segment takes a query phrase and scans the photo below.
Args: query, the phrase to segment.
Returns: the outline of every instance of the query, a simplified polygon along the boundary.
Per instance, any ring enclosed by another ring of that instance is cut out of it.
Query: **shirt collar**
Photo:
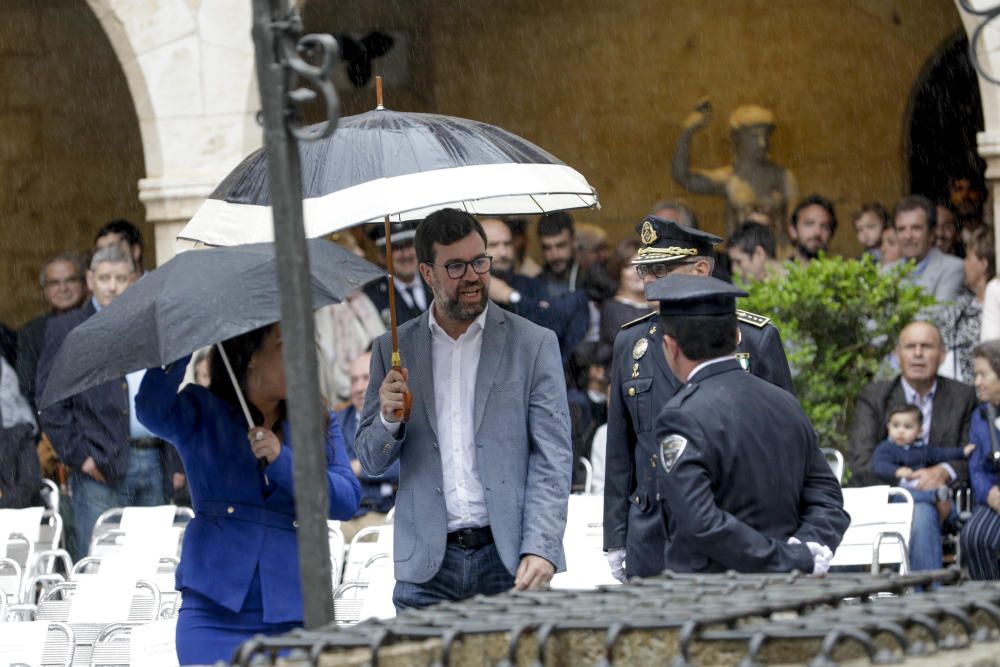
[[[99,312],[103,309],[101,305],[97,301],[96,297],[92,297],[91,300],[92,304],[97,312]]]
[[[472,323],[460,337],[479,331],[484,329],[487,313],[490,307],[490,302],[487,300],[487,306],[483,311]],[[450,339],[451,337],[438,323],[435,316],[434,307],[435,299],[427,309],[429,314],[428,325],[432,335],[438,333],[448,337]]]
[[[918,393],[908,382],[905,378],[901,376],[901,382],[907,402],[916,403],[924,403],[933,400],[936,391],[937,381],[935,380],[925,398],[921,398]]]
[[[696,376],[696,374],[705,368],[712,365],[733,359],[735,358],[731,354],[704,361],[697,365],[689,374],[687,380],[689,381]]]

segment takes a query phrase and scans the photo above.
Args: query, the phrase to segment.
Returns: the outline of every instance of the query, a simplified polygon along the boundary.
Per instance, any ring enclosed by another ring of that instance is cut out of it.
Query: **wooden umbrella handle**
[[[404,392],[404,408],[393,411],[398,422],[403,423],[408,422],[412,411],[412,393],[408,390]],[[402,373],[402,368],[399,353],[394,351],[392,357],[392,370]]]

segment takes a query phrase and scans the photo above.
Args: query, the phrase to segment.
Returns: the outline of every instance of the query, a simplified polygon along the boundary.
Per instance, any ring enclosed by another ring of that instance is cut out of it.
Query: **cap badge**
[[[637,340],[633,348],[632,353],[633,358],[637,361],[641,359],[645,354],[647,350],[648,346],[648,339],[644,338]]]
[[[648,246],[653,244],[658,240],[658,236],[654,227],[650,221],[646,220],[643,224],[641,230],[640,237],[643,244]]]

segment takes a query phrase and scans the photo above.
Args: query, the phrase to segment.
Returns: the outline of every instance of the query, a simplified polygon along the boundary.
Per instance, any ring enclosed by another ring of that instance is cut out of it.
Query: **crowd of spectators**
[[[988,377],[1000,354],[979,342],[1000,339],[1000,282],[996,278],[995,243],[991,226],[983,221],[983,193],[957,178],[954,198],[940,204],[918,195],[905,196],[890,209],[877,202],[867,203],[851,216],[863,259],[887,268],[906,261],[914,263],[908,278],[937,300],[924,321],[906,326],[897,344],[899,374],[891,380],[871,384],[858,396],[848,455],[853,484],[892,483],[912,488],[917,499],[911,550],[913,569],[941,567],[941,533],[961,529],[947,491],[972,484],[975,508],[966,547],[971,554],[1000,539],[1000,491],[992,468],[990,424],[982,415],[994,399]],[[135,417],[134,402],[142,371],[104,384],[38,412],[38,401],[59,345],[72,328],[109,304],[143,275],[143,238],[133,224],[117,219],[98,230],[89,258],[70,252],[55,254],[40,270],[40,286],[46,309],[15,334],[5,328],[0,340],[0,414],[2,418],[0,508],[39,503],[39,477],[50,477],[73,501],[62,504],[73,528],[71,552],[76,558],[87,552],[91,524],[101,511],[115,505],[187,502],[184,471],[173,447],[151,435]],[[615,338],[622,326],[652,312],[635,265],[641,245],[632,235],[612,245],[605,229],[576,221],[561,211],[532,220],[521,217],[481,217],[491,262],[489,297],[499,306],[555,332],[564,364],[575,460],[574,487],[600,491],[603,482],[609,377]],[[353,446],[367,386],[371,343],[389,327],[389,282],[384,277],[315,314],[322,394],[337,414],[362,492],[361,509],[344,527],[347,534],[383,520],[393,506],[398,468],[376,478],[363,473]],[[743,281],[782,280],[790,263],[808,263],[828,252],[839,221],[833,201],[814,193],[797,201],[787,221],[772,220],[766,211],[750,210],[718,253],[711,270],[716,277]],[[381,225],[370,233],[342,233],[338,241],[382,264],[392,255],[397,319],[400,325],[426,310],[434,296],[420,274],[413,242],[417,223],[396,223],[388,249]],[[650,213],[698,230],[698,218],[683,201],[660,201]],[[187,380],[209,386],[212,351],[205,350],[193,356]],[[1000,569],[980,558],[977,574],[1000,578]],[[971,460],[952,454],[972,442]],[[527,249],[535,241],[539,261]]]

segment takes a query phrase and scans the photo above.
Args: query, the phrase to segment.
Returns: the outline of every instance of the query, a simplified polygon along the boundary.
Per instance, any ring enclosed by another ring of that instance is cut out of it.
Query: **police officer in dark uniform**
[[[666,532],[665,567],[677,572],[784,572],[796,569],[815,574],[825,573],[849,523],[840,488],[818,446],[815,432],[793,395],[743,370],[735,356],[737,336],[736,297],[747,293],[723,281],[673,274],[646,288],[647,299],[660,302],[659,323],[665,357],[674,375],[685,383],[658,414],[655,427],[660,465],[658,474]]]
[[[419,221],[392,222],[391,236],[396,288],[396,313],[398,326],[420,315],[429,305],[433,297],[429,288],[419,274],[414,244],[415,231]],[[372,302],[387,327],[390,321],[389,306],[388,277],[383,277],[367,284],[363,291]],[[387,252],[384,224],[373,225],[369,234],[381,254]]]
[[[656,313],[652,313],[623,326],[615,341],[609,404],[605,477],[604,523],[604,546],[613,573],[622,581],[627,576],[652,576],[664,570],[663,547],[665,538],[656,491],[658,444],[654,436],[654,421],[660,409],[681,386],[668,367],[663,354]],[[714,245],[721,241],[720,237],[653,216],[647,216],[636,228],[642,242],[636,268],[648,285],[669,273],[710,277],[714,264]],[[778,330],[764,316],[737,310],[741,337],[736,355],[743,369],[791,392],[791,376]]]

